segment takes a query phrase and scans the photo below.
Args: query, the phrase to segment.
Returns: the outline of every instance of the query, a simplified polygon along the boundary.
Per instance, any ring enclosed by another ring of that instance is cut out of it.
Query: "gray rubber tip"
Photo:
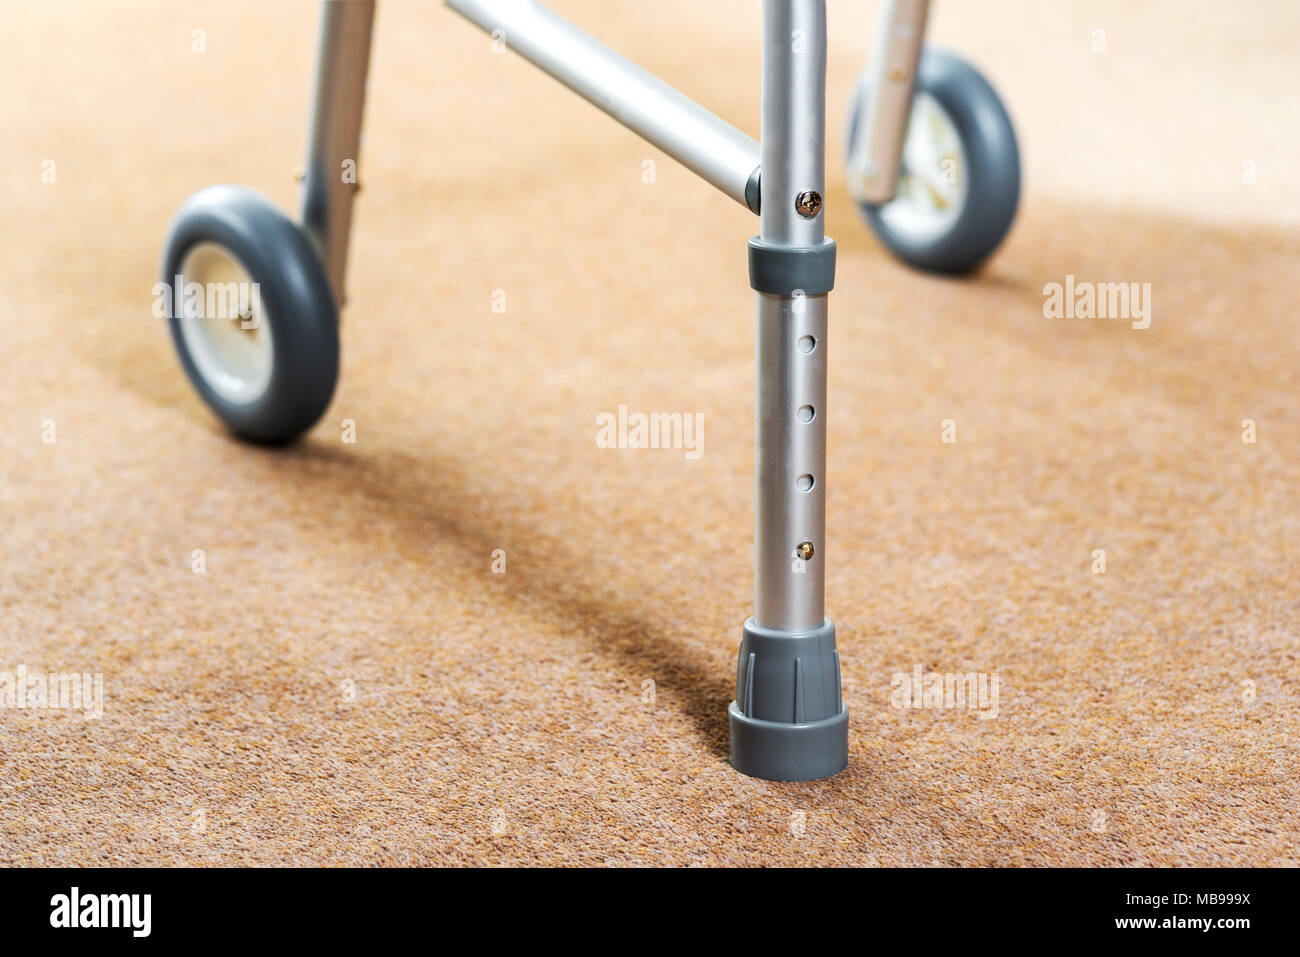
[[[847,768],[848,712],[842,701],[839,661],[833,623],[826,619],[821,627],[803,633],[765,629],[751,618],[745,623],[738,661],[736,698],[729,707],[731,742],[731,765],[744,774],[769,780],[790,781],[812,780],[833,775]]]

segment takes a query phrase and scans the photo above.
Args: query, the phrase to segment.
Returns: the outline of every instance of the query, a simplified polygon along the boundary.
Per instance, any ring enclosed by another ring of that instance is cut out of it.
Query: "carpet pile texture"
[[[778,784],[742,777],[727,765],[727,723],[741,625],[751,610],[753,305],[744,262],[755,218],[432,0],[384,0],[378,9],[337,397],[321,424],[294,448],[259,450],[229,439],[188,386],[151,302],[166,223],[187,194],[213,182],[243,182],[295,211],[315,36],[314,3],[10,0],[0,6],[0,217],[0,670],[102,674],[104,714],[0,709],[0,864],[1299,865],[1300,434],[1296,281],[1300,263],[1300,131],[1277,121],[1293,80],[1300,8],[1189,2],[936,4],[932,38],[979,63],[1009,103],[1025,153],[1024,204],[1010,239],[978,276],[952,281],[906,270],[866,230],[841,183],[842,113],[872,43],[875,5],[832,0],[828,232],[840,245],[831,309],[827,585],[851,714],[849,770],[826,782]],[[756,137],[760,21],[752,2],[574,3],[556,9]],[[619,409],[703,413],[703,453],[598,448],[596,417]],[[1045,318],[1043,287],[1075,281],[1150,283],[1153,321]],[[997,713],[893,706],[896,677],[922,671],[998,675]]]

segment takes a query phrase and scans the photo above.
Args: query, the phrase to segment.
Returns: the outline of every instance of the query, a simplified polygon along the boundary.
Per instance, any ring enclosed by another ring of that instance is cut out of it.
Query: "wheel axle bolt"
[[[822,207],[822,197],[817,191],[808,190],[802,192],[796,197],[795,207],[801,216],[811,219],[819,213]]]
[[[799,558],[806,561],[813,557],[815,550],[811,542],[805,541],[797,546],[796,551]]]

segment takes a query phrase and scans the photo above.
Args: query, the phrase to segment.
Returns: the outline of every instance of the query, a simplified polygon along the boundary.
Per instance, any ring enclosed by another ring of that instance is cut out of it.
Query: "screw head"
[[[796,547],[796,552],[799,558],[806,561],[813,557],[815,550],[812,542],[804,541]]]
[[[795,207],[801,216],[811,219],[819,213],[822,207],[822,197],[817,191],[808,190],[800,193],[796,198]]]

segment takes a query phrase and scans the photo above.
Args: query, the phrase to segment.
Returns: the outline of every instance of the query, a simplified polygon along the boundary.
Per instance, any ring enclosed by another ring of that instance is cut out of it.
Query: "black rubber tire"
[[[235,404],[214,392],[197,369],[180,330],[175,299],[169,302],[167,313],[173,341],[185,372],[205,403],[236,435],[257,442],[280,445],[294,439],[317,423],[333,396],[339,369],[338,309],[320,257],[303,231],[259,192],[243,187],[217,184],[195,194],[184,203],[170,225],[162,263],[163,282],[171,288],[189,249],[199,242],[213,242],[238,259],[259,289],[274,344],[270,381],[262,394],[248,404]]]
[[[972,65],[947,50],[925,48],[919,64],[916,89],[932,96],[953,119],[965,153],[968,179],[965,208],[949,230],[932,241],[921,242],[893,231],[879,213],[884,206],[858,203],[873,232],[894,255],[906,263],[920,269],[951,274],[969,273],[983,263],[1006,238],[1018,209],[1021,180],[1019,151],[1013,124],[996,91]],[[859,106],[866,87],[860,83],[850,109],[849,144],[860,118]]]

